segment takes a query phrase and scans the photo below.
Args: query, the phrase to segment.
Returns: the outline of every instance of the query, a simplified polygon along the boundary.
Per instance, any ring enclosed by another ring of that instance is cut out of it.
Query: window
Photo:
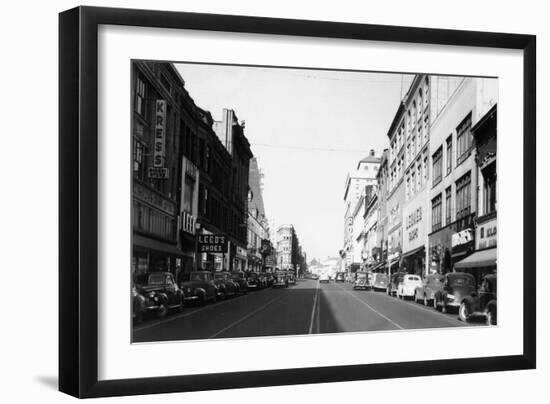
[[[182,205],[182,209],[187,212],[190,213],[192,212],[193,197],[195,181],[188,176],[186,174],[185,178],[184,191]]]
[[[424,119],[423,128],[424,142],[425,144],[428,140],[429,136],[429,131],[428,124],[429,118],[427,114]]]
[[[423,160],[423,183],[426,184],[428,179],[428,173],[427,162],[428,158],[426,155]]]
[[[441,194],[439,194],[433,199],[432,200],[432,231],[435,231],[440,229],[441,228],[442,212],[442,198]]]
[[[205,171],[208,173],[210,173],[210,146],[207,145],[205,151]]]
[[[445,208],[446,216],[445,214],[446,219],[445,224],[448,225],[450,224],[452,220],[451,215],[451,191],[452,189],[450,185],[446,190],[445,193],[446,200],[445,203]]]
[[[459,165],[469,156],[472,145],[472,138],[473,136],[471,132],[471,112],[468,115],[457,128],[457,166]]]
[[[423,179],[422,172],[422,166],[420,161],[419,161],[416,168],[417,184],[417,189],[420,190],[423,185],[423,184],[422,177]]]
[[[143,180],[143,173],[144,169],[143,160],[145,154],[146,148],[144,144],[138,139],[134,137],[133,142],[133,165],[134,175],[139,178]]]
[[[433,163],[433,186],[437,185],[442,179],[442,147],[440,147],[434,154],[432,157]]]
[[[484,210],[483,214],[488,214],[496,211],[496,164],[493,164],[486,169],[491,171],[483,173],[484,181],[483,194],[484,206]]]
[[[470,214],[471,196],[471,192],[470,188],[471,182],[471,176],[469,172],[459,179],[456,183],[456,216],[457,220],[467,216]]]
[[[135,110],[136,112],[143,117],[146,118],[145,92],[145,84],[141,77],[139,75],[136,80],[136,89]]]
[[[446,173],[447,175],[451,173],[452,169],[452,135],[451,135],[447,138],[446,143]]]

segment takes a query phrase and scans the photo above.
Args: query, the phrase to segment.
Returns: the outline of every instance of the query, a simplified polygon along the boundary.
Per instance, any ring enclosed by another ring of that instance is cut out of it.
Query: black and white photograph
[[[458,76],[424,72],[381,72],[145,60],[135,59],[130,62],[131,175],[131,268],[127,268],[132,305],[131,342],[136,343],[348,333],[401,332],[497,326],[497,121],[500,80],[496,77]]]

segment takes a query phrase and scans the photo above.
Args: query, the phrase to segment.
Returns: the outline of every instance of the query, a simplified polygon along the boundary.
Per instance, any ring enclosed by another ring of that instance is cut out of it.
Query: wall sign
[[[165,143],[166,121],[166,100],[156,100],[155,117],[154,147],[153,162],[154,167],[164,167],[165,159]]]

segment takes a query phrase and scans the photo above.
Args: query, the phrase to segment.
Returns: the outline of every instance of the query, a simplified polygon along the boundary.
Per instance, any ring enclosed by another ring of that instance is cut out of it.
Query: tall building
[[[364,198],[367,186],[375,186],[377,174],[381,158],[375,156],[375,151],[371,149],[370,154],[359,161],[354,172],[348,174],[345,184],[344,199],[344,237],[343,248],[341,254],[343,261],[344,268],[347,272],[359,269],[361,262],[361,247],[358,252],[356,247],[358,228],[362,229],[363,223],[363,212],[358,205],[364,204]]]
[[[441,77],[434,77],[434,86],[432,92],[432,113],[430,151],[432,163],[432,177],[429,201],[431,206],[429,239],[430,251],[428,272],[450,272],[456,264],[474,251],[475,227],[475,220],[479,207],[477,202],[478,176],[478,167],[476,163],[476,152],[472,127],[497,102],[498,92],[497,81],[493,79]]]
[[[303,251],[293,225],[291,224],[286,224],[278,227],[276,234],[276,240],[277,266],[279,269],[295,271],[295,273],[299,276],[307,269],[305,252]]]
[[[247,270],[258,272],[262,270],[267,255],[271,253],[271,242],[269,238],[269,226],[265,211],[262,192],[262,184],[261,180],[262,176],[256,158],[250,159],[249,178],[249,183],[250,187],[248,207],[248,234],[247,257]]]
[[[224,110],[224,120],[223,143],[214,129],[214,123],[211,114],[196,105],[185,87],[185,82],[172,64],[137,61],[132,63],[132,87],[133,191],[132,196],[133,212],[133,271],[137,273],[149,271],[170,271],[177,276],[194,268],[215,269],[239,269],[238,248],[246,251],[247,236],[246,227],[248,216],[246,205],[248,190],[248,162],[252,155],[241,124],[237,122],[233,112],[229,113]],[[195,241],[198,235],[219,234],[228,241],[229,249],[227,253],[197,253]]]
[[[378,192],[377,197],[378,195],[378,212],[377,235],[378,244],[380,251],[376,267],[372,270],[383,272],[385,272],[387,267],[388,245],[388,218],[387,207],[388,185],[388,149],[385,149],[382,155],[379,169],[377,174]]]

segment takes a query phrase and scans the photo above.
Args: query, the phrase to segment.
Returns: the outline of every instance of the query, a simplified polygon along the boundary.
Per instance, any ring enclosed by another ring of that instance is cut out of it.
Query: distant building
[[[277,229],[276,236],[276,240],[277,266],[279,269],[295,271],[300,276],[307,268],[305,253],[300,245],[296,232],[292,224],[286,224],[281,226]]]
[[[250,159],[249,176],[249,183],[250,189],[248,207],[248,233],[247,256],[247,271],[259,272],[263,269],[264,261],[271,252],[271,242],[269,238],[269,226],[265,211],[262,192],[261,173],[256,158]]]
[[[346,179],[344,195],[344,238],[342,254],[343,265],[342,269],[348,271],[357,270],[360,266],[362,261],[361,254],[362,247],[357,252],[358,234],[362,232],[357,229],[362,228],[364,211],[357,205],[363,205],[367,186],[375,186],[377,182],[376,179],[381,159],[375,156],[375,151],[371,150],[369,155],[359,161],[355,171],[349,174]],[[357,220],[361,221],[358,224]]]

